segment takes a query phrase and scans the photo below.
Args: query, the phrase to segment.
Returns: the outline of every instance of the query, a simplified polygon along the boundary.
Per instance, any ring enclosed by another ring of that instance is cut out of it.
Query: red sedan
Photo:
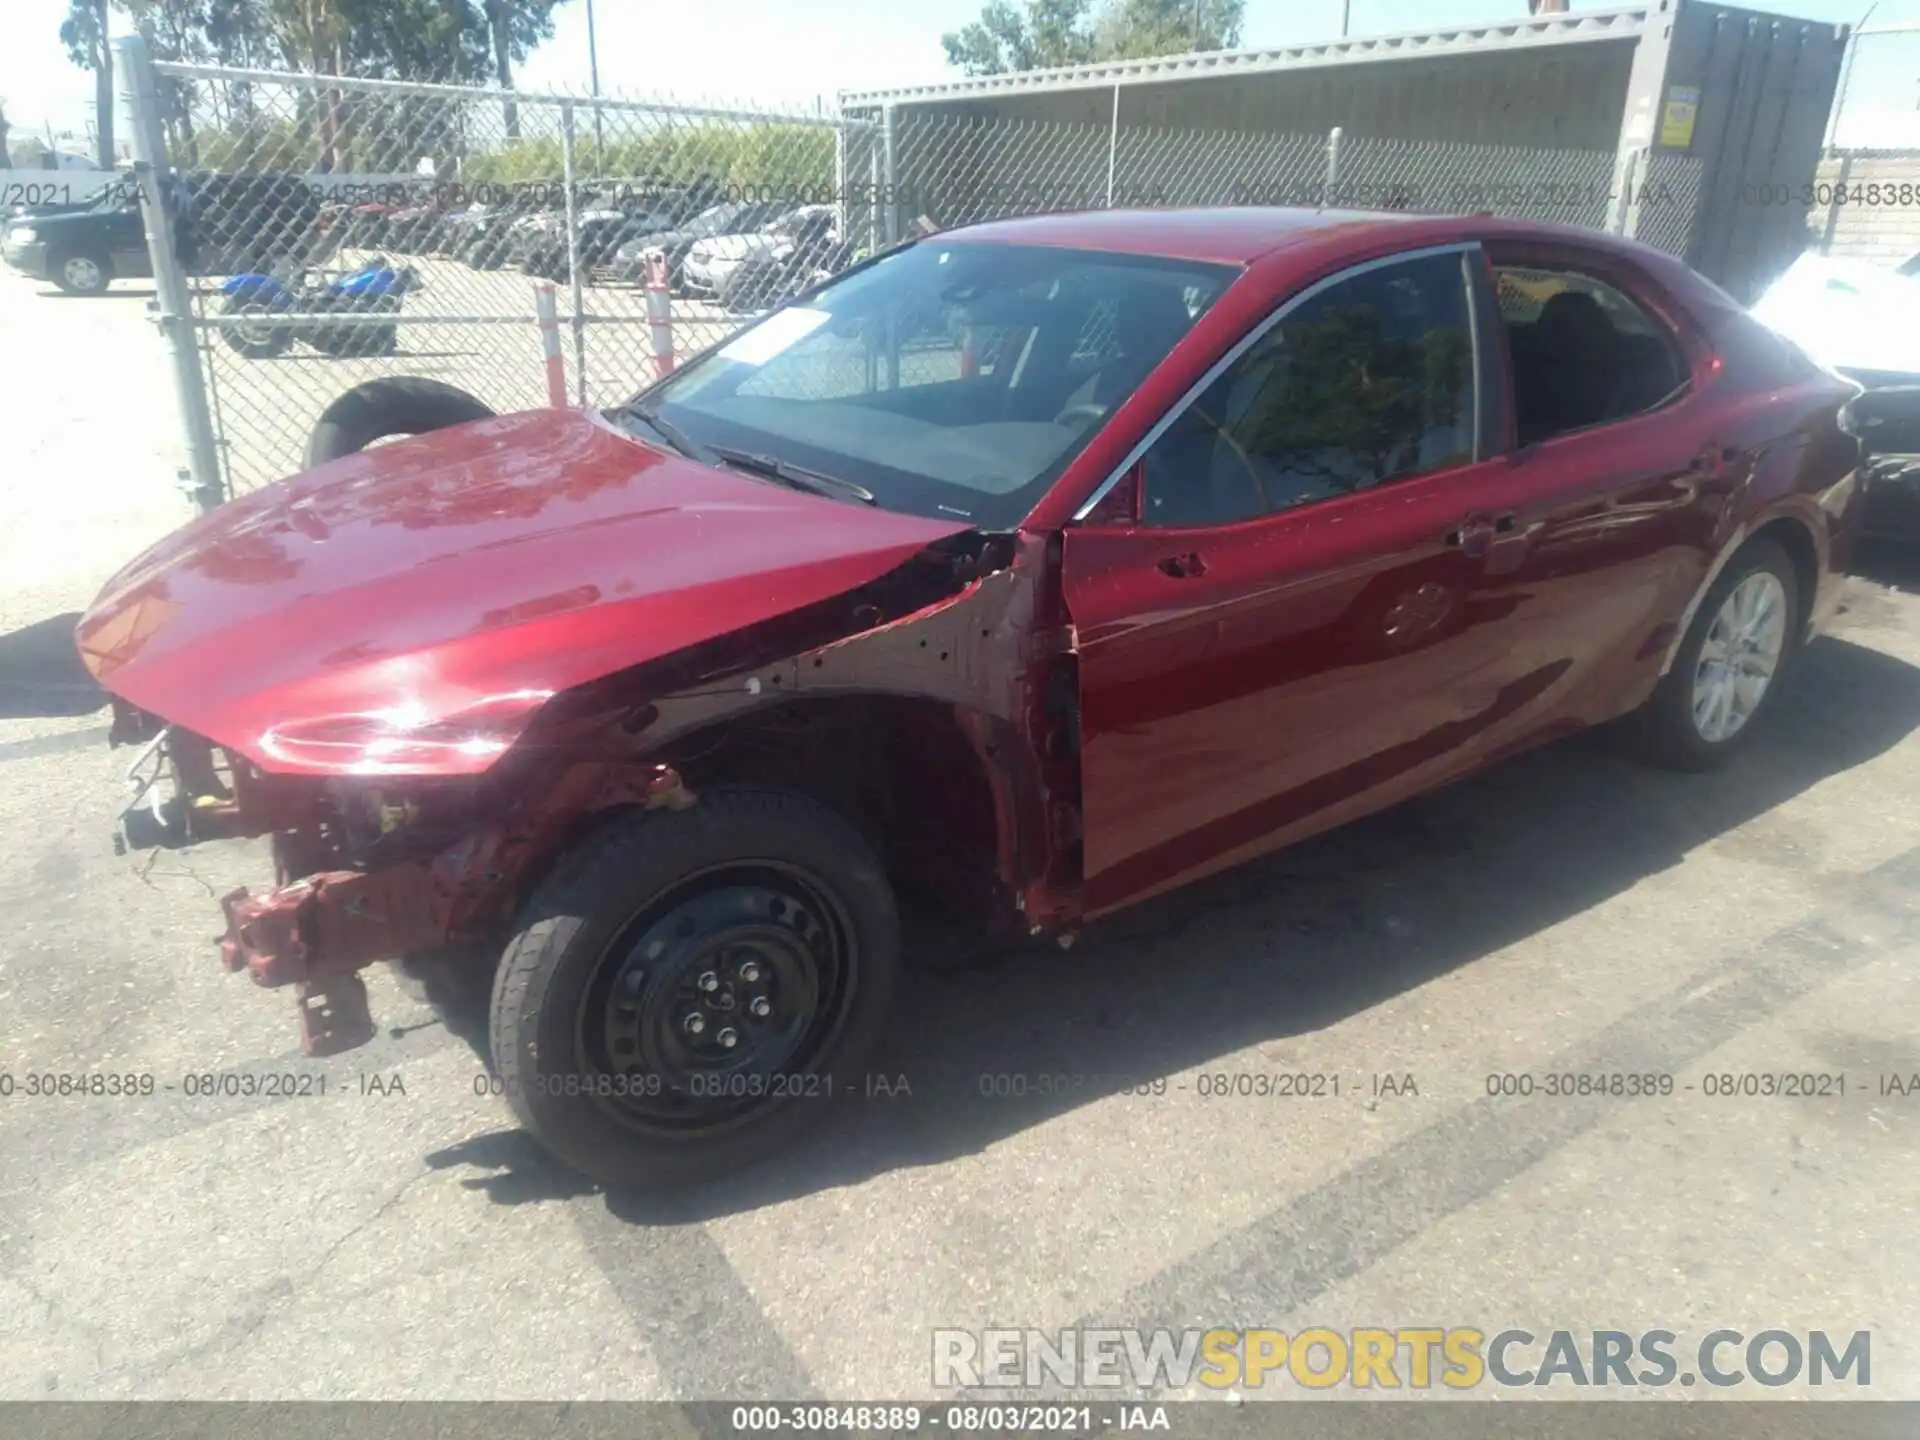
[[[471,422],[334,461],[203,517],[124,569],[81,623],[79,646],[116,701],[115,742],[148,744],[122,840],[137,846],[272,834],[278,887],[226,897],[225,962],[266,985],[295,985],[309,1051],[343,1049],[373,1033],[360,968],[399,956],[491,988],[491,1045],[501,1089],[531,1131],[566,1161],[613,1185],[665,1184],[718,1173],[764,1153],[856,1081],[889,1008],[908,903],[994,934],[1068,935],[1080,922],[1409,797],[1576,728],[1627,717],[1653,759],[1687,769],[1723,762],[1750,738],[1799,649],[1833,611],[1861,498],[1850,386],[1753,322],[1723,293],[1659,252],[1591,233],[1489,219],[1244,209],[1063,216],[1002,222],[923,239],[853,268],[608,413],[538,412]]]

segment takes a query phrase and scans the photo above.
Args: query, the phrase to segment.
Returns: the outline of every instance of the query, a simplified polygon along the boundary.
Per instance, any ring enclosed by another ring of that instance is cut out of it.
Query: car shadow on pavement
[[[82,663],[73,635],[81,614],[71,611],[0,636],[0,719],[72,717],[90,715],[106,705],[108,697]]]
[[[1843,638],[1813,644],[1749,750],[1722,771],[1688,776],[1649,769],[1628,757],[1612,731],[1595,731],[1528,753],[1464,781],[1140,906],[1088,929],[1072,949],[1026,949],[955,970],[913,969],[862,1093],[823,1107],[817,1131],[802,1144],[730,1179],[664,1196],[607,1196],[612,1213],[635,1224],[684,1224],[760,1208],[897,1169],[939,1164],[978,1151],[1079,1106],[1249,1048],[1315,1032],[1595,906],[1826,779],[1885,752],[1920,725],[1920,668]],[[428,1160],[438,1167],[466,1161],[500,1172],[471,1183],[504,1203],[581,1194],[584,1189],[515,1130],[482,1137]],[[1042,1077],[1064,1077],[1064,1093],[1041,1095]]]

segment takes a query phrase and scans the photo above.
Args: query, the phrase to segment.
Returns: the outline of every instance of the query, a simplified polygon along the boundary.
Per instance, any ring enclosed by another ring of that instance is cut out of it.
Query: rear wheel
[[[835,1096],[856,1088],[860,1068],[889,1011],[899,953],[899,916],[879,862],[861,835],[828,807],[791,792],[716,788],[688,811],[632,813],[612,821],[567,858],[528,902],[496,975],[490,1026],[491,1049],[504,1094],[527,1130],[564,1162],[612,1188],[656,1188],[713,1178],[779,1150]]]
[[[267,305],[257,300],[241,302],[230,301],[223,308],[223,315],[235,317],[246,323],[221,328],[221,336],[233,350],[248,358],[270,358],[285,352],[293,342],[290,328],[279,320]]]
[[[1794,654],[1800,612],[1799,579],[1789,555],[1771,540],[1756,540],[1735,555],[1708,591],[1668,671],[1637,717],[1641,750],[1650,760],[1668,768],[1699,771],[1723,763],[1749,741]]]
[[[111,264],[105,255],[86,251],[69,253],[56,261],[51,268],[53,281],[65,293],[80,296],[96,296],[106,293],[113,277]]]

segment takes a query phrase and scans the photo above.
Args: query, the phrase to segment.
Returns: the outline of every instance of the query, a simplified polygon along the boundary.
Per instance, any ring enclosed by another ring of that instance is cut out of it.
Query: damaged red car
[[[616,409],[483,418],[335,460],[201,517],[117,574],[79,626],[81,652],[115,700],[114,742],[146,746],[122,841],[137,847],[271,835],[276,886],[226,897],[225,964],[295,993],[308,1051],[325,1054],[371,1036],[363,966],[434,955],[489,984],[492,1062],[521,1121],[561,1159],[613,1186],[668,1184],[720,1173],[773,1149],[856,1080],[888,1016],[906,906],[988,935],[1069,936],[1082,922],[1460,777],[1541,741],[1623,716],[1654,759],[1698,769],[1747,743],[1803,644],[1833,610],[1861,500],[1851,385],[1807,360],[1673,258],[1609,236],[1494,219],[1250,209],[1022,218],[928,237],[877,256],[759,321]]]

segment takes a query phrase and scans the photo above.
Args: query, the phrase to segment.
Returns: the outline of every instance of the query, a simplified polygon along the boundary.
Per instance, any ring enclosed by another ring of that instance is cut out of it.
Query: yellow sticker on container
[[[1659,142],[1663,147],[1684,149],[1691,146],[1699,104],[1700,92],[1697,86],[1674,86],[1669,89],[1662,115]]]

